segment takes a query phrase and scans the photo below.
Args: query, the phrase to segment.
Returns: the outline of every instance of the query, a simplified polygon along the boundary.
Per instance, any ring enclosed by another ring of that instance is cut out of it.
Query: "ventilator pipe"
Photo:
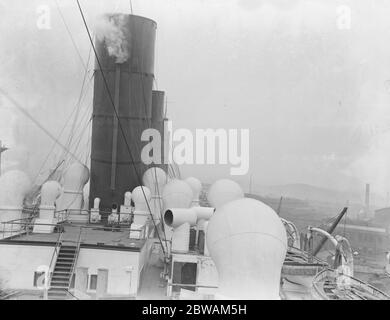
[[[40,219],[49,220],[53,220],[55,215],[55,202],[62,192],[62,188],[60,184],[56,181],[48,181],[42,186],[41,191],[41,203],[39,209],[40,210],[39,217]]]
[[[94,201],[94,207],[93,209],[99,210],[100,208],[101,199],[99,198],[95,198]]]
[[[240,186],[240,185],[233,181],[228,179],[222,179],[215,182],[210,188],[207,195],[207,198],[212,207],[217,209],[227,203],[236,200],[244,198],[244,192]]]
[[[193,198],[193,193],[191,188],[188,183],[182,180],[174,179],[168,182],[164,187],[162,194],[163,206],[163,214],[168,208],[188,209],[191,205]],[[190,225],[188,224],[183,225],[179,228],[174,229],[168,225],[167,226],[163,220],[164,233],[166,248],[166,250],[169,254],[171,251],[171,244],[175,243],[175,248],[181,251],[188,252],[188,247],[190,235]]]
[[[197,225],[196,224],[197,220],[197,216],[195,210],[191,209],[182,209],[178,208],[180,209],[169,209],[165,211],[164,217],[164,221],[166,225],[175,229],[179,227],[185,223],[187,223],[191,226]]]
[[[180,226],[185,223],[189,223],[190,226],[194,226],[201,220],[209,220],[212,216],[215,211],[215,208],[201,207],[194,207],[187,209],[177,208],[173,209],[169,209],[165,211],[164,218],[165,223],[170,227],[176,228]]]
[[[164,217],[164,223],[169,227],[174,229],[171,236],[171,251],[185,253],[189,251],[190,234],[190,230],[191,226],[196,224],[197,218],[195,211],[190,209],[170,209],[165,212]]]
[[[57,201],[57,212],[71,211],[74,214],[81,214],[81,210],[83,207],[83,190],[85,186],[89,179],[89,169],[85,166],[79,163],[75,163],[68,168],[63,177],[63,193]]]
[[[94,201],[94,208],[91,209],[90,222],[93,223],[97,223],[101,221],[100,208],[101,199],[99,198],[95,198]]]
[[[129,207],[131,207],[132,195],[132,193],[130,192],[126,192],[124,196],[124,206]]]
[[[140,186],[136,188],[135,188],[132,193],[132,198],[135,206],[134,213],[134,224],[139,225],[145,225],[147,221],[150,214],[148,204],[150,202],[151,198],[151,194],[150,189],[144,186]]]
[[[252,199],[239,199],[218,208],[209,222],[207,230],[207,246],[218,271],[219,279],[219,288],[215,298],[237,300],[247,299],[254,300],[279,300],[281,270],[284,262],[287,250],[287,236],[283,224],[274,210],[260,201]]]
[[[89,182],[84,186],[83,191],[83,209],[84,211],[88,211],[89,209],[89,202],[90,186],[90,182]]]
[[[190,178],[185,179],[185,181],[191,188],[193,193],[193,197],[192,201],[191,206],[199,206],[200,202],[200,194],[202,190],[202,185],[201,181],[196,178],[192,177],[188,177]]]
[[[191,205],[193,207],[200,207],[200,196],[202,189],[202,184],[200,180],[194,177],[190,177],[184,180],[191,187],[193,194],[193,199]],[[195,243],[196,247],[198,245],[199,233],[199,229],[200,231],[199,225],[198,224],[196,228]],[[201,219],[198,219],[198,223],[202,221]]]
[[[204,255],[206,256],[210,256],[210,255],[207,245],[207,233],[209,222],[210,221],[205,221],[203,224],[203,230],[205,235],[204,244]]]
[[[145,237],[145,231],[148,235],[148,226],[147,224],[149,220],[150,214],[149,209],[149,205],[151,198],[151,192],[148,187],[143,186],[139,186],[133,190],[132,195],[133,201],[135,206],[134,211],[134,217],[133,222],[131,226],[130,237],[132,239],[140,239]]]
[[[214,208],[192,207],[193,208],[185,209],[181,208],[169,209],[165,212],[164,217],[164,221],[167,226],[174,228],[172,239],[172,251],[181,252],[189,252],[190,230],[191,226],[197,225],[199,221],[204,221],[210,219],[213,214],[215,210]]]
[[[209,252],[207,246],[207,239],[206,241],[207,235],[207,230],[209,222],[209,220],[199,220],[197,224],[197,239],[196,244],[199,248],[199,245],[200,231],[203,231],[204,236],[203,243],[203,253],[205,256],[209,256]],[[200,247],[199,249],[201,249]]]

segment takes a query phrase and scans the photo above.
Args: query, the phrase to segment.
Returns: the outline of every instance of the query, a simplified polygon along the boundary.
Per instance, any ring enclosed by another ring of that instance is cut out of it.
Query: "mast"
[[[9,149],[2,145],[2,141],[0,139],[0,177],[1,175],[1,167],[2,157],[2,153],[8,150],[9,150]]]

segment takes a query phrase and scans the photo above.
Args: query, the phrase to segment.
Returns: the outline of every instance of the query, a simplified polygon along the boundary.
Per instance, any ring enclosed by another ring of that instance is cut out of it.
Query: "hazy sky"
[[[385,194],[390,187],[390,2],[383,0],[323,1],[265,0],[133,0],[134,13],[151,18],[158,23],[155,72],[159,89],[167,92],[170,117],[176,128],[226,128],[251,129],[251,156],[250,171],[256,184],[306,183],[329,188],[363,190],[365,182],[370,182],[374,192]],[[77,101],[83,77],[83,67],[57,10],[55,0],[0,0],[0,87],[5,88],[27,108],[57,136]],[[0,113],[0,138],[13,149],[4,155],[6,168],[21,166],[33,172],[41,165],[52,144],[50,140],[2,98]],[[82,57],[86,62],[90,48],[75,2],[70,0],[58,0]],[[92,25],[95,16],[106,11],[129,12],[129,0],[117,1],[80,0],[88,20]],[[228,175],[229,167],[192,166],[182,168],[185,175],[195,175],[208,182],[215,178]],[[49,31],[36,28],[37,9],[41,4],[51,7],[52,27]],[[340,29],[340,5],[351,9],[351,28]],[[249,184],[249,176],[236,178],[242,183]],[[88,95],[84,111],[91,107]],[[81,124],[78,132],[83,132]]]

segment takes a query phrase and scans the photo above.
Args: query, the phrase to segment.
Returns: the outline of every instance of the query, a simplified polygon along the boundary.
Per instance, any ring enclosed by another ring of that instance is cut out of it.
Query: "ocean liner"
[[[157,23],[149,19],[129,14],[107,14],[102,18],[111,31],[93,40],[86,19],[82,15],[95,57],[91,155],[89,161],[80,161],[72,150],[65,150],[66,159],[53,169],[42,184],[32,186],[28,176],[22,171],[5,171],[0,178],[0,285],[3,299],[87,300],[92,299],[186,299],[197,300],[254,299],[388,299],[389,295],[353,277],[353,257],[347,239],[332,235],[332,231],[309,227],[303,240],[292,222],[281,219],[273,209],[260,201],[246,198],[240,185],[229,179],[218,180],[209,188],[205,201],[201,201],[202,183],[194,177],[181,178],[178,169],[165,161],[169,148],[165,138],[160,143],[162,161],[146,164],[142,159],[142,151],[149,142],[143,138],[144,131],[150,128],[164,137],[166,118],[163,91],[154,91],[154,60]],[[332,265],[316,257],[312,239],[314,233],[319,233],[334,245],[335,260]],[[18,108],[18,102],[6,96]]]

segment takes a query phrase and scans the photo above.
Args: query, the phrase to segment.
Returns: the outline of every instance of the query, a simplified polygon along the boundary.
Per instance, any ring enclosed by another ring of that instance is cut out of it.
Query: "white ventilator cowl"
[[[169,182],[164,188],[163,193],[163,199],[164,209],[175,208],[189,208],[192,202],[193,198],[193,192],[190,186],[185,181],[174,179]]]
[[[253,199],[240,199],[229,203],[217,209],[209,222],[207,230],[207,247],[218,271],[219,277],[219,288],[216,298],[237,300],[248,299],[280,299],[279,293],[281,272],[287,249],[287,238],[283,224],[273,209],[261,202]]]
[[[125,193],[124,198],[124,206],[129,207],[131,206],[132,197],[132,193],[128,191],[128,192]]]
[[[162,192],[164,187],[168,182],[168,178],[166,173],[163,169],[156,167],[152,167],[147,170],[143,176],[143,182],[145,186],[149,188],[152,193],[152,195],[162,195]]]
[[[192,177],[190,177],[184,180],[187,182],[191,188],[193,193],[193,198],[192,205],[195,206],[199,206],[199,200],[202,189],[202,184],[200,180],[196,178]]]
[[[94,208],[92,209],[100,209],[100,207],[101,199],[99,198],[95,198],[94,201]]]
[[[62,188],[60,184],[56,181],[48,181],[42,186],[41,191],[41,203],[39,209],[39,218],[35,222],[38,224],[52,224],[55,216],[55,203],[57,199],[62,193]],[[54,226],[51,227],[47,226],[40,226],[34,228],[34,232],[44,232],[43,230],[41,229],[46,229],[45,232],[51,233],[53,229],[54,231]]]
[[[41,191],[41,207],[43,206],[54,207],[55,203],[55,202],[62,192],[62,188],[60,184],[56,181],[48,181],[42,186]]]
[[[244,193],[242,189],[239,184],[231,180],[227,179],[222,179],[215,182],[209,189],[207,197],[209,202],[211,206],[217,209],[223,205],[231,201],[244,198]]]
[[[134,189],[132,193],[132,198],[135,206],[134,211],[134,217],[133,222],[131,227],[132,231],[130,231],[130,238],[138,238],[142,237],[143,232],[144,228],[149,220],[150,214],[149,207],[150,209],[151,192],[148,187],[143,186],[139,186]]]
[[[86,183],[83,189],[83,210],[88,211],[89,209],[89,205],[90,187],[90,181],[88,181],[87,185]]]
[[[143,177],[143,181],[144,185],[150,189],[152,196],[150,203],[150,207],[154,218],[157,223],[160,219],[163,206],[162,195],[164,187],[168,182],[168,177],[165,171],[160,168],[156,167],[152,167],[146,171]]]
[[[84,196],[83,191],[84,187],[87,183],[89,179],[89,170],[86,166],[79,163],[74,163],[68,168],[64,174],[63,179],[63,193],[57,201],[57,212],[62,212],[67,210],[71,210],[73,214],[81,213],[80,211],[83,207]]]
[[[132,197],[135,207],[135,211],[143,212],[147,212],[149,215],[148,204],[149,200],[150,202],[151,197],[151,193],[150,189],[144,186],[139,186],[134,189],[132,193]]]

